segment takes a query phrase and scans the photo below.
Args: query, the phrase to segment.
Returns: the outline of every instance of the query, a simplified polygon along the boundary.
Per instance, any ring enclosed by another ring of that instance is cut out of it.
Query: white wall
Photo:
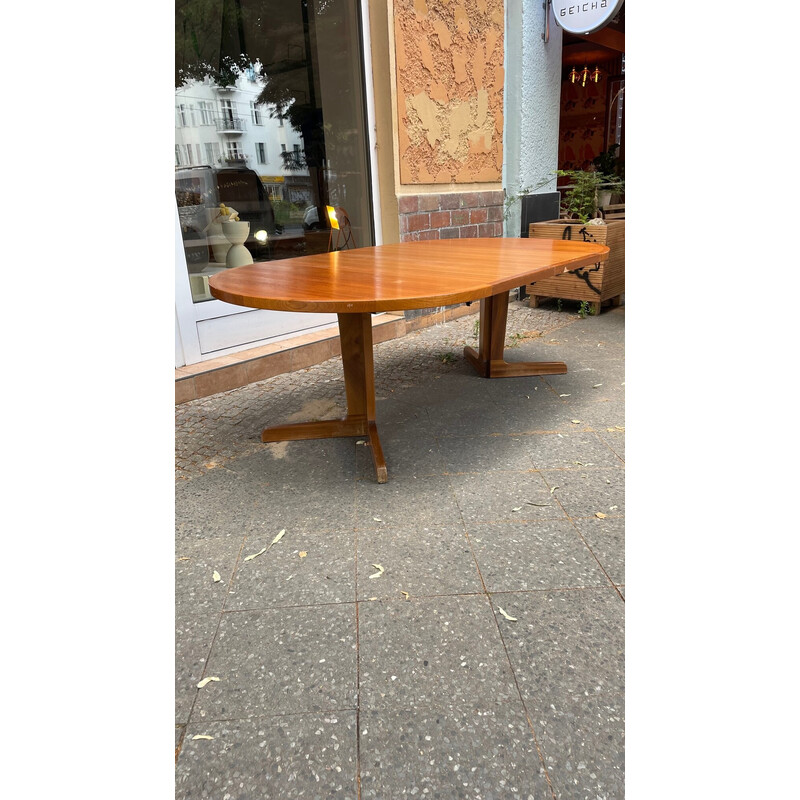
[[[506,73],[503,185],[508,197],[517,194],[524,188],[534,189],[541,181],[551,177],[557,166],[560,105],[562,33],[550,13],[549,41],[545,43],[542,36],[545,30],[545,14],[542,0],[506,0],[505,65]],[[505,236],[518,236],[520,222],[518,202],[505,222]],[[537,192],[555,191],[554,181]]]

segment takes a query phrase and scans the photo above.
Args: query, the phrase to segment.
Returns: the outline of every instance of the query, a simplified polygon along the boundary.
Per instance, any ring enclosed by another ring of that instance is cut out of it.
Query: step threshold
[[[175,399],[176,405],[234,389],[281,374],[302,370],[341,355],[341,351],[337,327],[299,335],[273,344],[261,346],[175,369]],[[402,337],[417,330],[479,312],[480,303],[476,302],[468,306],[464,304],[443,308],[407,319],[403,311],[389,312],[372,317],[373,339],[374,344]]]

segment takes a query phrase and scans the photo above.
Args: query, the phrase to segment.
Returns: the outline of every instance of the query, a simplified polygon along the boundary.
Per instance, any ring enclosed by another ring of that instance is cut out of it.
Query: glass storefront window
[[[176,197],[193,301],[213,300],[208,290],[208,276],[232,265],[228,256],[231,246],[221,223],[227,220],[226,210],[233,209],[249,227],[244,247],[254,262],[288,258],[335,249],[343,241],[349,247],[373,244],[358,0],[177,0],[175,87],[176,123]],[[341,208],[340,216],[352,227],[348,238],[332,233],[328,207]]]

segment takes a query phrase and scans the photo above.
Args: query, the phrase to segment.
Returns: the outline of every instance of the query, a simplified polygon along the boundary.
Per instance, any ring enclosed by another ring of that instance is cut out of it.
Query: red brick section
[[[504,199],[502,190],[437,194],[407,195],[399,197],[400,241],[486,237],[501,237],[503,233],[503,205]]]

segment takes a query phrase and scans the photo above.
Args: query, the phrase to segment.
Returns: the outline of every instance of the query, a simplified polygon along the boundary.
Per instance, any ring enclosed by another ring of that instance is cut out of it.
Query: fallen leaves
[[[272,541],[269,546],[270,547],[280,541],[286,532],[283,528],[275,537]]]
[[[372,566],[379,571],[369,576],[370,579],[379,578],[385,571],[381,564],[372,564]]]
[[[202,688],[206,686],[210,682],[217,682],[221,680],[219,677],[213,676],[202,679],[197,685],[197,688]]]
[[[221,577],[218,571],[214,570],[216,571],[213,571],[212,578],[214,582],[218,582],[221,581]]]
[[[307,551],[300,551],[298,555],[299,555],[299,558],[304,558],[308,556]]]
[[[285,534],[285,529],[282,529],[274,538],[269,545],[256,553],[251,554],[245,557],[244,562],[249,561],[265,553],[270,548],[275,544],[279,542]]]
[[[193,740],[213,740],[214,737],[213,737],[209,735],[205,735],[197,734],[192,737]]]
[[[267,547],[264,547],[264,548],[256,553],[246,556],[244,559],[245,562],[249,561],[261,555],[267,551]]]
[[[513,617],[506,613],[506,612],[503,608],[498,606],[498,609],[502,616],[506,619],[510,621],[518,621],[516,617]]]
[[[600,519],[604,519],[608,516],[604,513],[600,512],[596,512],[594,516]]]

